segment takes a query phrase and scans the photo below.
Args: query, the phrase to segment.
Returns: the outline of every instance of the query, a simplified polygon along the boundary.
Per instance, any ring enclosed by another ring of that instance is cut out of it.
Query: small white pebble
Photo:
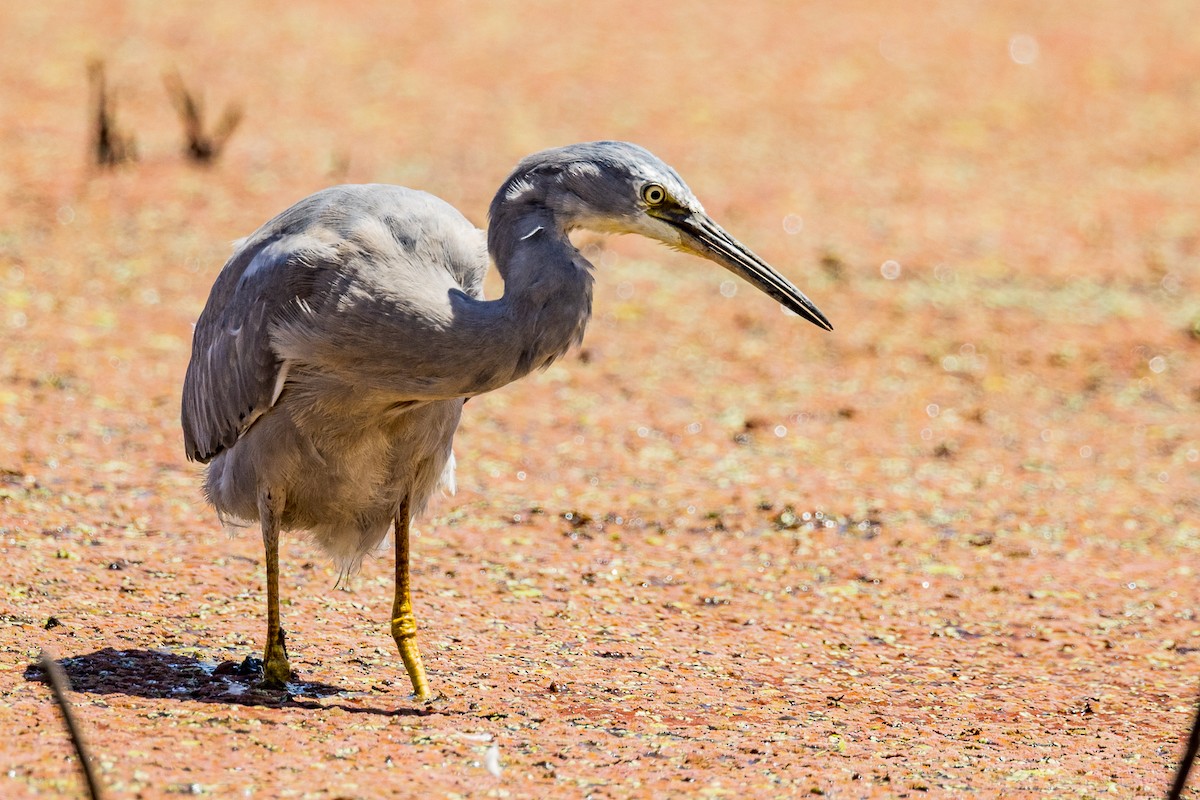
[[[502,770],[500,763],[498,746],[494,741],[486,751],[485,758],[485,766],[488,772],[494,777],[500,777]]]

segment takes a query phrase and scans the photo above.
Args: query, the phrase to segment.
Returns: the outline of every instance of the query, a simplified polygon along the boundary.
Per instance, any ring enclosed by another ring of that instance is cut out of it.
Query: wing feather
[[[278,326],[309,326],[313,335],[348,296],[394,297],[402,305],[404,296],[420,291],[420,284],[432,269],[473,297],[480,298],[487,261],[482,234],[446,203],[424,193],[391,186],[343,186],[318,192],[279,215],[241,243],[218,276],[194,330],[192,352],[183,387],[181,417],[187,458],[205,463],[235,444],[256,419],[271,409],[283,391],[289,370],[272,337]],[[383,264],[407,264],[404,269],[385,269]]]
[[[272,237],[245,245],[228,262],[215,283],[208,302],[197,323],[193,338],[192,358],[185,378],[182,402],[182,420],[187,458],[205,463],[235,443],[252,422],[270,407],[275,381],[282,364],[270,344],[269,325],[291,298],[287,273],[297,265],[293,255],[279,245],[280,237]]]

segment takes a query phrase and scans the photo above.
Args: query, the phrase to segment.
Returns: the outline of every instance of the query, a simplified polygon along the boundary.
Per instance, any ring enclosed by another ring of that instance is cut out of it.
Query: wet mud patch
[[[86,694],[120,694],[152,699],[166,699],[262,706],[284,706],[292,703],[336,696],[344,692],[340,687],[320,682],[306,681],[291,681],[286,691],[259,689],[257,683],[261,677],[261,666],[254,663],[257,659],[249,658],[242,662],[206,662],[193,657],[159,650],[104,648],[93,653],[61,659],[60,663],[74,691]],[[46,681],[45,673],[38,664],[30,664],[24,672],[25,680]]]

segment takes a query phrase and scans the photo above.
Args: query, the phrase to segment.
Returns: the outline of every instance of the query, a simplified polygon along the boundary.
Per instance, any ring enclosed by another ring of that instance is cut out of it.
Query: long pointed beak
[[[685,246],[696,254],[718,263],[772,297],[788,309],[823,329],[832,331],[833,327],[821,311],[794,285],[748,248],[735,239],[704,213],[693,212],[685,217],[665,220],[682,233]]]

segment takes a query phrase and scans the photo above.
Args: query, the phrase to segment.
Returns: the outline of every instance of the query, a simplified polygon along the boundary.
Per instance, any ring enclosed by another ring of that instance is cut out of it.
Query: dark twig
[[[71,741],[82,769],[91,800],[101,800],[102,794],[82,737],[81,732],[72,712],[66,693],[69,689],[68,678],[56,660],[47,652],[43,651],[40,661],[42,668],[46,675],[54,697],[61,711]]]
[[[1187,784],[1190,770],[1200,750],[1200,704],[1197,704],[1197,712],[1193,722],[1191,731],[1185,751],[1179,765],[1173,785],[1168,794],[1168,800],[1179,800]]]
[[[202,100],[189,90],[178,73],[168,73],[164,78],[164,83],[184,127],[185,141],[185,152],[192,160],[202,163],[210,163],[218,158],[229,138],[241,122],[243,115],[241,108],[235,104],[228,105],[211,133],[206,133],[204,129],[204,109]]]
[[[91,87],[92,143],[92,153],[96,164],[103,167],[112,167],[125,162],[137,160],[134,137],[118,129],[115,120],[115,95],[109,92],[106,80],[104,62],[97,60],[89,64],[88,70]]]

